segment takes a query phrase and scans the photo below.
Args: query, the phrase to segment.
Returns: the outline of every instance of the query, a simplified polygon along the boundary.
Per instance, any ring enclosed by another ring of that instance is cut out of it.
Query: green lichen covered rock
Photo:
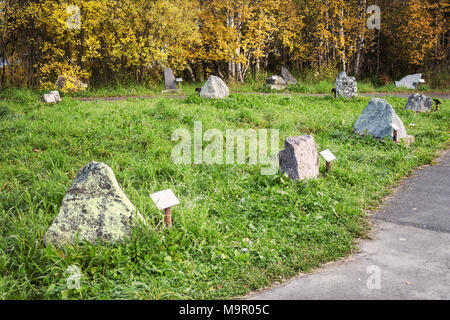
[[[111,168],[102,162],[90,162],[78,172],[76,178],[63,199],[59,212],[46,234],[46,243],[51,243],[57,246],[66,243],[74,243],[77,237],[79,241],[88,241],[94,243],[98,241],[111,243],[125,241],[131,234],[132,228],[136,218],[141,218],[140,214],[121,189]]]

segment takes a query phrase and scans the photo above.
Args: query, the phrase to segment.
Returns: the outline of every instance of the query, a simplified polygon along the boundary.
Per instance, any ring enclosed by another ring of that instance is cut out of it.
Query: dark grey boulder
[[[405,110],[409,110],[417,112],[430,112],[432,109],[433,104],[433,100],[423,94],[419,94],[415,93],[409,97],[405,107]]]

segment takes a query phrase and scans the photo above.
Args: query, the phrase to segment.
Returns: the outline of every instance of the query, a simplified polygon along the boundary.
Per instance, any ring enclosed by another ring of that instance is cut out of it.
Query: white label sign
[[[150,196],[154,202],[158,209],[162,210],[179,204],[180,202],[170,188],[166,190],[161,191],[151,194]]]
[[[391,128],[392,126],[393,130],[398,131],[400,130],[399,126],[394,123],[391,123]]]
[[[325,150],[321,152],[320,153],[324,159],[328,162],[330,162],[336,160],[336,158],[334,154],[328,149]]]

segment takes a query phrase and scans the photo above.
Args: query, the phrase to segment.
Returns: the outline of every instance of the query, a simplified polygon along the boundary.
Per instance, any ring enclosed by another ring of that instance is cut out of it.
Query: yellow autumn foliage
[[[445,13],[449,6],[448,1],[414,0],[397,1],[379,0],[375,2],[382,7],[382,29],[369,30],[366,26],[368,0],[124,0],[1,0],[0,5],[0,62],[4,61],[0,70],[1,84],[6,83],[51,88],[60,75],[73,76],[89,84],[117,81],[131,81],[138,83],[160,80],[163,68],[170,67],[178,74],[198,81],[211,73],[243,82],[248,74],[270,69],[275,70],[284,65],[298,69],[309,68],[319,73],[332,74],[336,68],[372,73],[380,68],[389,73],[415,71],[428,65],[448,62],[449,30],[448,17]]]

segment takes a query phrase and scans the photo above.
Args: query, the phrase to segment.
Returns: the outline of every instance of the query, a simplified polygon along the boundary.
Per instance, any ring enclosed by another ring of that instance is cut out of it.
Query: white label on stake
[[[180,202],[170,188],[166,190],[161,191],[151,194],[150,196],[154,202],[158,209],[162,210],[179,204]]]
[[[336,158],[334,154],[328,149],[325,150],[321,152],[320,153],[324,159],[328,162],[330,162],[336,160]]]
[[[398,131],[400,130],[399,126],[397,124],[393,123],[391,123],[391,128],[392,126],[393,130]]]

